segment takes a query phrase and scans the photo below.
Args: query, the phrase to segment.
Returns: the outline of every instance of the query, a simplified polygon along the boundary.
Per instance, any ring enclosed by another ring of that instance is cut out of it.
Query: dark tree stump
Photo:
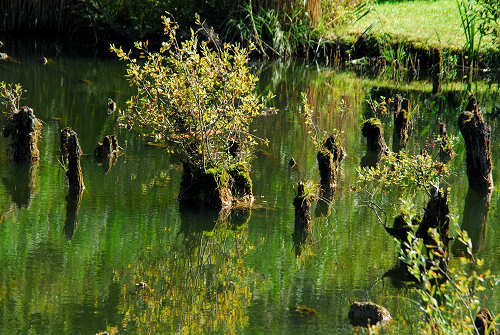
[[[478,313],[475,319],[474,324],[480,335],[495,335],[497,334],[495,325],[492,326],[490,332],[488,332],[488,330],[490,326],[494,321],[493,317],[487,308],[482,308]]]
[[[392,318],[390,314],[387,309],[382,306],[376,304],[371,302],[354,302],[350,307],[348,317],[352,325],[355,326],[367,327],[377,325],[377,324],[384,325],[389,322]]]
[[[432,91],[432,94],[436,95],[440,93],[441,92],[441,88],[442,66],[442,54],[440,49],[439,48],[434,51],[433,59],[434,63],[432,67],[432,74],[431,72],[433,85]]]
[[[317,154],[317,159],[319,167],[320,177],[320,182],[322,190],[330,191],[336,186],[337,182],[337,173],[340,163],[343,159],[345,155],[345,151],[341,145],[339,139],[335,136],[331,134],[324,142],[321,150]]]
[[[394,119],[393,142],[393,149],[396,153],[405,148],[407,144],[409,137],[410,130],[409,109],[409,99],[402,99],[398,97],[397,107],[394,113]]]
[[[447,133],[446,127],[446,123],[440,122],[440,137],[441,141],[440,146],[439,158],[442,163],[446,164],[455,156],[455,152],[454,151]]]
[[[20,163],[38,161],[40,154],[38,148],[38,141],[42,126],[41,122],[36,118],[32,108],[24,106],[20,110],[9,117],[6,125],[3,130],[3,137],[10,137],[10,148],[14,161]]]
[[[233,199],[229,183],[229,177],[220,172],[210,169],[205,172],[192,166],[188,163],[184,163],[179,195],[179,200],[181,207],[205,207],[217,210],[221,210],[225,208],[231,208]]]
[[[96,159],[99,163],[102,163],[106,172],[110,170],[115,163],[119,153],[119,148],[118,141],[115,135],[109,135],[105,136],[102,143],[99,143],[94,152]]]
[[[448,200],[446,191],[442,191],[434,188],[431,193],[431,198],[427,204],[423,218],[416,233],[416,237],[423,238],[425,244],[435,246],[437,243],[429,232],[430,228],[436,228],[440,238],[446,248],[451,239],[449,236],[449,224],[450,222]]]
[[[362,158],[361,163],[361,167],[372,167],[376,166],[383,155],[387,152],[387,147],[383,135],[383,129],[382,124],[380,120],[376,118],[370,118],[363,123],[362,130],[362,134],[367,140],[367,151],[366,155]]]
[[[466,158],[467,172],[470,188],[478,192],[485,193],[489,193],[493,188],[492,169],[490,143],[491,139],[491,128],[486,125],[478,105],[476,96],[471,95],[469,99],[469,103],[466,111],[460,113],[458,121],[459,127],[465,142],[466,152]]]
[[[63,159],[63,164],[67,165],[66,175],[68,180],[69,190],[69,194],[79,194],[85,189],[82,171],[80,162],[80,158],[82,153],[79,143],[77,133],[70,128],[66,128],[61,131],[61,155]]]
[[[303,182],[299,182],[297,188],[297,193],[295,198],[293,202],[295,209],[295,231],[307,230],[309,228],[311,220],[311,204],[310,195],[305,193],[305,188]]]
[[[111,158],[109,157],[111,156],[115,158],[119,151],[119,149],[118,141],[115,135],[109,135],[104,137],[103,142],[98,145],[95,150],[95,155],[98,160],[102,160]]]

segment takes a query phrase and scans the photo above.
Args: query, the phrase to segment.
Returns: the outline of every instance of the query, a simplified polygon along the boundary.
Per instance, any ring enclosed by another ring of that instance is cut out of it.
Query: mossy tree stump
[[[458,122],[459,128],[465,141],[467,174],[469,182],[469,188],[481,193],[489,193],[493,189],[492,168],[490,144],[491,138],[491,128],[485,122],[481,112],[477,103],[477,99],[475,95],[471,95],[466,110],[459,115]]]
[[[398,98],[397,108],[394,112],[393,146],[393,151],[397,153],[398,152],[406,147],[409,138],[410,128],[409,110],[410,106],[408,99],[404,99]]]
[[[297,187],[297,193],[294,199],[293,204],[295,208],[295,232],[299,232],[301,231],[308,230],[310,225],[311,219],[311,195],[306,192],[304,182],[300,181]]]
[[[80,147],[77,133],[73,130],[69,128],[66,128],[61,131],[61,141],[60,148],[63,164],[66,165],[66,174],[68,182],[70,194],[80,194],[85,188],[81,166],[80,159],[82,152]]]
[[[446,123],[440,122],[439,127],[440,125],[440,147],[439,158],[442,163],[446,164],[455,156],[455,152],[454,151],[447,133],[446,127]]]
[[[383,129],[382,124],[380,120],[376,118],[370,118],[363,123],[362,130],[362,134],[367,140],[367,151],[366,155],[362,158],[361,162],[361,166],[365,167],[370,166],[375,166],[381,158],[387,151],[387,147],[383,135]]]
[[[184,163],[179,198],[181,206],[194,207],[201,206],[219,210],[234,207],[250,207],[254,199],[252,192],[252,182],[250,178],[248,169],[243,163],[238,163],[231,166],[226,170],[213,168],[204,171],[194,167],[188,163]]]
[[[13,114],[8,118],[7,123],[3,130],[3,137],[10,137],[10,148],[14,161],[20,163],[38,161],[40,156],[38,148],[38,141],[41,131],[42,125],[35,115],[32,108],[23,106],[19,111]]]
[[[336,186],[337,182],[337,174],[339,166],[345,155],[345,152],[337,136],[331,135],[324,141],[321,150],[317,154],[317,159],[319,167],[320,177],[320,182],[322,190],[332,190]]]

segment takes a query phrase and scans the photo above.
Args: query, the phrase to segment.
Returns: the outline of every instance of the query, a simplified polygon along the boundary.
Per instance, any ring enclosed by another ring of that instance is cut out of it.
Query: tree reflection
[[[227,219],[219,218],[212,230],[195,232],[197,239],[190,238],[187,244],[182,240],[175,241],[170,245],[158,250],[158,257],[146,257],[140,260],[130,275],[130,287],[136,286],[132,283],[142,283],[132,290],[124,289],[122,296],[124,319],[122,325],[124,331],[136,333],[147,333],[151,334],[168,333],[199,334],[210,332],[219,332],[231,335],[248,325],[247,309],[252,297],[250,289],[255,283],[254,271],[244,266],[243,258],[252,248],[247,239],[247,228],[234,230],[229,229]]]

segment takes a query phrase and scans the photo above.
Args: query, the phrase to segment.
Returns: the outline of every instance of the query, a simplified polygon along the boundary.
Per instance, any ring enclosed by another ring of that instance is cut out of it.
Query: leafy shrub
[[[250,49],[242,48],[238,45],[225,44],[221,45],[212,31],[206,30],[197,16],[198,31],[191,30],[191,38],[183,42],[178,41],[176,35],[178,26],[167,17],[163,17],[164,30],[166,37],[159,52],[149,52],[147,42],[136,42],[135,46],[139,52],[139,60],[123,50],[112,45],[111,49],[122,60],[127,62],[127,78],[132,86],[137,87],[137,94],[127,101],[128,109],[121,118],[121,122],[135,129],[141,134],[156,142],[167,144],[170,149],[180,155],[182,161],[202,170],[206,171],[211,168],[218,168],[226,170],[230,166],[239,162],[247,163],[250,159],[253,146],[262,141],[251,134],[250,125],[253,119],[261,114],[270,95],[266,98],[261,98],[254,93],[257,78],[250,73],[248,66]],[[202,33],[210,38],[201,42],[200,37]]]

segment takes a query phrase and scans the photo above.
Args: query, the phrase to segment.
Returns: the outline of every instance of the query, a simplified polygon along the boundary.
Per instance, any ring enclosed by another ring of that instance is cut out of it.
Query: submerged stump
[[[465,111],[460,113],[458,121],[459,127],[465,142],[466,152],[466,158],[467,174],[470,188],[478,192],[485,193],[489,193],[493,188],[492,169],[490,143],[491,139],[491,128],[485,122],[481,112],[477,103],[477,99],[475,95],[469,96],[469,103]]]
[[[410,130],[409,109],[409,99],[402,99],[398,98],[397,108],[394,112],[394,119],[393,142],[393,151],[397,153],[398,152],[406,147],[409,137]]]
[[[110,156],[115,156],[118,154],[119,148],[118,141],[115,135],[107,135],[109,136],[105,136],[102,143],[99,143],[94,152],[97,159],[100,160],[109,159]]]
[[[311,195],[307,194],[306,192],[304,183],[300,181],[297,187],[297,193],[294,199],[293,204],[295,208],[295,232],[299,232],[301,231],[308,230],[310,225],[311,219],[311,198],[310,200]]]
[[[345,152],[337,136],[331,134],[324,142],[321,149],[317,154],[317,159],[319,167],[320,177],[320,182],[322,190],[332,190],[336,186],[337,182],[337,174],[339,166],[345,155]]]
[[[35,115],[32,108],[24,106],[17,112],[13,114],[8,118],[7,123],[3,130],[3,137],[10,137],[10,148],[14,161],[19,163],[26,162],[31,162],[38,161],[40,156],[38,148],[38,141],[41,131],[42,125]]]
[[[119,153],[119,148],[118,141],[115,135],[109,135],[105,136],[102,143],[99,143],[94,152],[96,159],[99,163],[103,164],[105,171],[109,171],[116,161]]]
[[[63,162],[66,166],[67,169],[66,174],[68,182],[70,194],[80,194],[85,188],[81,166],[80,162],[80,158],[82,154],[77,134],[75,131],[69,128],[66,128],[61,131],[61,145],[60,149]]]
[[[390,314],[387,309],[382,306],[376,304],[372,302],[354,302],[350,307],[348,317],[352,325],[355,326],[367,327],[379,325],[384,325],[388,323],[392,318]]]
[[[367,140],[367,151],[366,155],[362,158],[361,163],[361,167],[371,167],[376,166],[379,161],[383,155],[387,152],[387,147],[383,135],[383,129],[382,124],[380,120],[376,118],[370,118],[363,123],[362,130],[362,134]]]
[[[455,155],[455,153],[451,144],[451,142],[448,136],[446,128],[446,124],[442,122],[441,121],[439,125],[440,127],[440,147],[439,158],[442,163],[447,164]]]

